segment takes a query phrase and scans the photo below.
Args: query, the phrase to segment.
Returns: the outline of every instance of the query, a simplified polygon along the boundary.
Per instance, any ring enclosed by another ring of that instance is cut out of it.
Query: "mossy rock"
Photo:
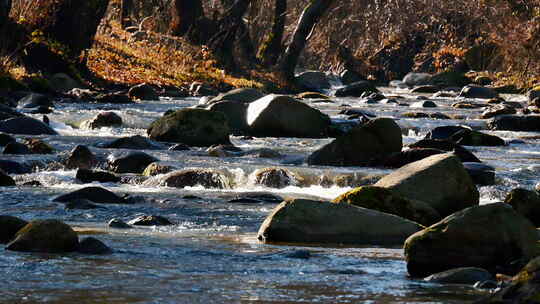
[[[18,231],[28,224],[28,222],[24,220],[20,219],[16,217],[5,215],[0,215],[0,243],[4,244],[10,242]]]
[[[352,190],[341,195],[332,201],[335,203],[346,203],[361,207],[392,214],[411,220],[426,226],[431,225],[442,219],[438,212],[424,202],[405,199],[384,188],[372,186],[364,186]]]
[[[9,243],[6,248],[7,250],[29,252],[58,253],[72,252],[77,250],[79,243],[77,234],[69,225],[57,220],[50,219],[48,220],[37,220],[29,223],[16,233],[14,240]]]
[[[152,123],[147,131],[150,138],[155,140],[169,142],[183,143],[192,146],[210,146],[218,144],[231,144],[229,139],[230,131],[229,125],[226,117],[223,113],[200,109],[187,108],[173,112],[160,118]]]

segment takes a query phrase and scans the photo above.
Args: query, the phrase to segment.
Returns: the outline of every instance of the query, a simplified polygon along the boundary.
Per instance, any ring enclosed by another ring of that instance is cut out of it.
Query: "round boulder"
[[[9,186],[14,186],[16,185],[14,180],[2,170],[0,168],[0,187]]]
[[[15,251],[53,253],[63,253],[76,251],[79,245],[78,236],[76,232],[68,225],[58,220],[48,219],[50,220],[36,220],[29,223],[16,233],[14,238],[6,247],[7,250]]]
[[[19,218],[11,216],[5,215],[0,215],[0,243],[3,244],[10,242],[18,231],[28,224],[28,222]]]
[[[88,120],[83,121],[80,126],[81,129],[97,129],[105,127],[118,127],[122,125],[122,118],[117,114],[113,112],[101,112],[93,118]]]
[[[529,131],[536,132],[540,131],[540,115],[529,115],[525,116],[521,115],[501,115],[497,116],[488,122],[488,127],[492,130],[522,131]]]
[[[132,173],[141,174],[149,164],[159,161],[159,160],[143,152],[129,152],[127,153],[117,153],[111,154],[108,158],[108,167],[112,172],[119,173]]]
[[[462,267],[460,268],[452,269],[431,275],[425,278],[424,277],[424,281],[431,282],[446,284],[462,284],[473,285],[478,282],[489,281],[495,280],[494,279],[493,275],[486,270],[481,268],[475,267]]]
[[[186,169],[171,172],[167,174],[160,179],[161,183],[165,186],[179,188],[202,186],[206,188],[210,188],[225,189],[230,188],[229,178],[220,172],[214,170],[202,169]]]
[[[243,103],[250,103],[260,98],[264,97],[264,94],[259,91],[259,90],[251,88],[237,88],[239,89],[234,89],[225,93],[222,93],[207,102],[209,104],[213,104],[219,102],[227,101],[231,101]]]
[[[156,91],[151,85],[144,83],[142,84],[136,85],[130,88],[128,92],[128,97],[133,100],[158,100],[159,96]]]
[[[535,227],[540,227],[540,195],[535,191],[528,190],[520,188],[517,188],[510,191],[505,198],[504,202],[511,205],[516,211],[531,221]]]
[[[296,76],[295,80],[300,86],[309,90],[320,91],[326,90],[331,88],[330,83],[325,73],[317,71],[308,71],[300,73],[298,76]]]
[[[59,134],[42,121],[29,117],[17,117],[9,119],[0,121],[0,132],[8,133],[12,134],[33,135],[55,135]]]
[[[112,249],[99,240],[95,238],[91,237],[85,237],[79,244],[78,251],[79,253],[97,255],[110,254],[114,251]]]
[[[98,187],[87,187],[65,194],[56,197],[53,201],[58,202],[67,202],[72,201],[78,199],[86,199],[95,203],[102,204],[125,204],[129,203],[127,200],[104,188]]]
[[[66,161],[65,160],[65,165],[67,169],[78,169],[76,168],[84,169],[88,169],[94,167],[97,163],[96,157],[89,149],[89,148],[83,145],[78,145],[70,152],[68,157]]]
[[[485,87],[472,85],[466,85],[461,91],[459,95],[459,97],[471,98],[488,99],[495,98],[499,97],[499,94],[493,89]]]
[[[297,176],[296,174],[287,169],[281,168],[265,168],[256,171],[254,175],[255,175],[255,184],[264,186],[272,188],[276,188],[280,189],[289,186],[296,186],[300,184],[303,178]]]
[[[136,218],[128,222],[129,225],[140,226],[166,226],[173,225],[172,221],[171,223],[167,218],[161,216],[153,215],[144,215]]]

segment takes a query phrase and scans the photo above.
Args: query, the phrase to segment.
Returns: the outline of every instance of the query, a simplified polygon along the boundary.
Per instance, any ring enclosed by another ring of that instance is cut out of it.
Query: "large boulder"
[[[308,71],[301,73],[295,77],[295,81],[303,88],[315,91],[319,91],[319,92],[330,89],[331,87],[330,83],[325,73],[317,71]]]
[[[510,206],[500,203],[471,207],[456,213],[429,227],[410,236],[404,244],[404,248],[409,274],[415,277],[423,277],[435,273],[459,267],[481,267],[493,273],[504,271],[512,263],[522,258],[527,260],[536,256],[539,252],[537,244],[538,234],[534,226],[525,218],[513,210]]]
[[[218,171],[206,169],[185,169],[171,172],[159,178],[159,181],[162,185],[170,187],[181,188],[198,186],[202,186],[206,188],[210,188],[225,189],[230,188],[229,178],[224,174]]]
[[[476,162],[480,163],[481,161],[471,152],[462,146],[448,140],[428,139],[423,139],[415,143],[409,145],[409,148],[416,149],[422,148],[429,149],[436,149],[454,153],[462,162]]]
[[[48,107],[53,107],[54,105],[50,97],[49,97],[45,95],[35,93],[31,93],[24,97],[18,101],[18,107],[23,108],[27,108]]]
[[[67,169],[89,169],[97,165],[98,162],[94,153],[86,146],[82,145],[78,145],[72,149],[69,154],[65,161],[65,165]]]
[[[504,202],[509,204],[519,213],[530,220],[536,227],[540,227],[540,195],[536,191],[528,190],[520,188],[517,188],[510,191],[505,198]]]
[[[249,127],[247,123],[247,111],[249,104],[241,102],[235,101],[223,101],[214,103],[208,108],[210,111],[214,111],[223,113],[226,117],[229,125],[233,134],[244,134],[249,132]]]
[[[122,125],[122,119],[119,115],[114,112],[101,112],[94,117],[90,119],[83,121],[80,126],[81,129],[97,129],[105,127],[118,127]]]
[[[28,224],[28,222],[19,218],[11,216],[5,215],[0,215],[0,243],[5,244],[11,241],[19,230]]]
[[[458,144],[468,146],[502,146],[506,145],[505,141],[501,138],[497,136],[483,133],[478,131],[468,129],[464,129],[453,134],[450,139]]]
[[[360,81],[348,85],[337,90],[336,91],[334,95],[337,97],[359,97],[366,93],[375,93],[380,91],[369,81]]]
[[[96,255],[99,254],[109,254],[113,253],[113,250],[98,239],[91,237],[87,237],[82,240],[81,240],[77,249],[79,253]]]
[[[132,173],[141,174],[149,164],[159,161],[159,160],[143,152],[129,152],[127,153],[115,153],[111,154],[108,158],[108,167],[110,171],[117,173]]]
[[[394,153],[384,160],[383,165],[384,167],[393,168],[399,168],[405,165],[425,158],[433,155],[445,153],[445,151],[439,149],[427,148],[412,148],[414,149],[409,149]]]
[[[76,173],[76,179],[84,183],[89,183],[93,182],[106,183],[111,182],[115,183],[116,182],[120,182],[120,177],[116,176],[116,175],[109,172],[104,171],[100,171],[85,169],[78,169]]]
[[[363,245],[399,245],[410,235],[422,229],[420,225],[411,221],[389,214],[345,204],[335,204],[327,202],[298,199],[285,201],[278,205],[265,220],[258,231],[258,239],[264,242],[288,242],[311,243],[350,244]]]
[[[332,201],[335,203],[346,203],[365,208],[396,215],[403,218],[428,226],[433,224],[441,220],[441,216],[430,206],[423,202],[410,200],[397,196],[390,190],[383,188],[372,186],[363,186],[344,193]]]
[[[65,194],[59,196],[53,199],[53,201],[63,203],[73,201],[73,200],[84,199],[100,204],[126,204],[130,203],[128,200],[104,188],[98,187],[86,187],[81,189]]]
[[[161,141],[183,143],[192,146],[209,146],[217,144],[230,144],[229,136],[230,130],[226,117],[223,113],[201,109],[188,108],[179,110],[164,116],[158,119],[152,123],[147,131],[150,138],[156,140]]]
[[[271,94],[251,103],[247,110],[247,122],[250,128],[250,132],[256,136],[282,137],[319,138],[327,136],[328,127],[330,126],[330,118],[325,114],[289,96]]]
[[[402,81],[404,83],[408,86],[411,87],[430,84],[431,79],[433,75],[426,73],[416,73],[412,72],[405,75],[405,76]]]
[[[208,101],[208,104],[213,104],[218,102],[229,101],[233,101],[243,103],[250,103],[263,97],[265,97],[263,93],[256,89],[250,88],[237,88],[239,89],[234,89],[225,93],[222,93]]]
[[[471,98],[488,99],[495,98],[499,97],[499,94],[493,89],[485,87],[472,85],[468,85],[464,87],[463,88],[458,97]]]
[[[0,170],[1,170],[8,174],[25,174],[33,172],[31,166],[25,164],[21,164],[17,162],[9,160],[0,160]]]
[[[465,208],[479,204],[479,193],[471,178],[460,161],[455,155],[448,153],[431,156],[419,161],[411,163],[387,175],[374,185],[392,190],[396,194],[408,199],[422,201],[427,203],[437,211],[443,217]]]
[[[522,131],[531,131],[536,132],[540,131],[540,115],[529,115],[525,116],[521,115],[501,115],[497,116],[488,122],[488,127],[492,130]]]
[[[462,284],[473,285],[478,282],[482,282],[490,280],[494,280],[494,276],[486,270],[481,268],[475,267],[460,267],[433,274],[423,280],[428,282],[432,282],[446,284]]]
[[[337,138],[333,141],[314,152],[308,158],[308,164],[313,165],[348,166],[362,166],[378,164],[386,157],[393,153],[401,151],[402,147],[402,135],[400,127],[391,118],[378,118],[367,122],[365,125],[355,127],[345,134]]]
[[[17,232],[14,238],[6,247],[7,250],[29,252],[58,253],[72,252],[77,250],[79,243],[77,233],[68,225],[60,221],[50,219],[52,220],[36,220],[29,223]]]
[[[0,168],[0,187],[9,186],[14,186],[16,185],[14,180],[2,170]]]
[[[8,133],[12,134],[33,135],[55,135],[59,134],[46,124],[43,122],[33,118],[24,116],[25,117],[17,117],[1,121],[0,122],[0,132]]]
[[[144,83],[141,84],[137,85],[136,85],[130,88],[128,92],[128,97],[132,99],[133,100],[158,100],[159,96],[157,92],[154,87],[148,84]]]

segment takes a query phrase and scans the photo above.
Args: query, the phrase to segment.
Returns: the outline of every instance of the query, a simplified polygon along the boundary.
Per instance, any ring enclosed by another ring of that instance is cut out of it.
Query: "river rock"
[[[105,127],[118,127],[122,125],[122,118],[117,114],[113,112],[102,112],[97,115],[91,119],[83,121],[80,126],[81,129],[97,129]]]
[[[471,178],[463,166],[460,160],[454,155],[450,153],[445,153],[431,156],[419,161],[408,164],[387,175],[374,185],[392,190],[395,194],[411,200],[417,200],[425,202],[433,208],[443,217],[468,207],[479,204],[479,193]]]
[[[501,115],[497,116],[488,122],[488,127],[492,130],[522,131],[529,131],[536,132],[540,131],[540,115],[529,115],[525,116],[521,115]]]
[[[33,154],[53,154],[54,152],[54,148],[53,148],[48,144],[42,140],[37,138],[26,138],[23,142],[29,149]]]
[[[331,87],[330,83],[325,73],[317,71],[307,71],[302,73],[295,77],[295,80],[300,86],[309,90],[318,91],[322,92],[322,91],[330,89]]]
[[[230,188],[229,179],[226,175],[215,170],[205,169],[185,169],[171,172],[162,177],[161,182],[164,186],[179,188],[202,186],[206,188],[210,188],[225,189]]]
[[[258,240],[265,242],[286,242],[315,243],[347,244],[364,245],[396,245],[401,244],[411,234],[422,229],[420,225],[411,221],[389,214],[354,206],[349,204],[337,204],[326,202],[301,199],[296,199],[283,202],[275,208],[265,220],[258,231]]]
[[[517,275],[513,277],[509,285],[503,288],[498,289],[478,301],[474,302],[474,304],[499,304],[503,303],[516,304],[535,304],[539,303],[540,293],[540,257],[537,257],[528,262],[528,263]]]
[[[495,185],[495,168],[481,163],[473,162],[463,162],[463,166],[475,184],[484,186],[487,185]]]
[[[244,155],[244,151],[241,149],[235,146],[231,145],[217,145],[215,146],[210,147],[205,151],[207,152],[209,156],[216,157],[231,157],[240,156]]]
[[[39,120],[29,117],[17,117],[9,119],[0,121],[0,132],[8,133],[12,134],[35,135],[55,135],[59,134],[46,124]]]
[[[48,96],[36,93],[32,93],[19,100],[18,103],[19,107],[24,108],[50,107],[54,107],[54,105],[52,101]]]
[[[481,132],[468,129],[464,129],[457,132],[452,135],[450,139],[458,144],[462,145],[471,146],[505,146],[506,144],[504,140],[498,136],[486,134]]]
[[[2,170],[0,170],[0,187],[10,186],[14,186],[16,185],[14,180]]]
[[[0,243],[5,244],[11,241],[19,230],[28,224],[28,222],[19,218],[13,216],[5,215],[0,215]]]
[[[123,149],[142,150],[161,150],[166,148],[163,145],[140,135],[136,135],[132,136],[119,138],[109,142],[103,143],[96,145],[101,148]]]
[[[403,166],[413,162],[418,161],[427,157],[438,154],[446,153],[445,151],[437,149],[429,148],[414,148],[408,149],[403,151],[394,153],[385,159],[383,163],[383,167],[394,168],[399,168]]]
[[[426,100],[422,101],[416,102],[410,105],[411,108],[432,108],[437,107],[437,104],[434,102],[429,100]]]
[[[489,99],[499,97],[499,94],[494,90],[490,88],[480,86],[472,85],[466,85],[461,91],[459,95],[459,97],[470,98]]]
[[[0,146],[5,146],[9,143],[17,141],[13,137],[7,134],[1,133],[0,134]]]
[[[528,190],[520,188],[517,188],[510,191],[505,198],[504,202],[509,204],[519,213],[531,221],[536,227],[540,227],[540,195],[535,191]]]
[[[87,187],[65,194],[59,196],[53,199],[53,201],[58,202],[67,202],[72,201],[78,199],[86,199],[95,203],[100,204],[129,204],[129,201],[104,188],[100,187]]]
[[[183,143],[192,146],[210,146],[216,144],[230,144],[229,136],[230,130],[226,116],[223,113],[201,109],[186,108],[174,112],[168,115],[162,117],[152,123],[147,131],[151,139],[170,142]]]
[[[49,83],[53,90],[57,91],[58,92],[67,92],[79,87],[83,86],[80,83],[64,73],[56,73],[49,78]]]
[[[364,166],[376,164],[393,153],[401,151],[402,147],[402,135],[400,127],[391,118],[376,118],[361,126],[355,127],[344,135],[337,138],[333,141],[314,152],[309,156],[307,161],[309,165],[351,166]]]
[[[143,152],[129,152],[127,153],[117,153],[111,154],[108,158],[108,167],[110,171],[117,173],[134,173],[141,174],[145,169],[148,165],[159,160]]]
[[[425,139],[429,139],[446,140],[450,139],[455,133],[466,130],[471,130],[470,128],[462,126],[457,126],[451,125],[449,126],[440,126],[435,128],[431,130],[426,134]]]
[[[95,102],[100,103],[121,104],[128,104],[133,103],[133,102],[125,92],[110,92],[112,93],[107,93],[99,94],[94,97]]]
[[[424,281],[431,282],[446,284],[460,284],[473,285],[478,282],[490,281],[495,279],[491,273],[484,269],[476,267],[460,267],[433,274],[425,278],[424,277]]]
[[[345,70],[340,74],[340,78],[343,85],[348,85],[356,82],[365,80],[365,78],[357,72],[350,70]]]
[[[297,186],[302,182],[302,178],[298,176],[294,173],[287,169],[283,168],[266,168],[258,170],[254,173],[255,178],[254,183],[257,185],[261,185],[272,188],[276,188],[280,189],[289,186]]]
[[[68,157],[65,162],[66,169],[89,169],[97,165],[97,160],[94,154],[90,150],[89,148],[83,145],[78,145],[71,150]]]
[[[153,215],[144,215],[136,218],[128,222],[128,224],[136,226],[166,226],[173,225],[172,221],[171,223],[167,218],[161,216]]]
[[[19,155],[32,154],[32,153],[28,147],[24,144],[17,142],[12,142],[7,144],[4,148],[2,152],[2,154],[8,154]]]
[[[530,259],[538,254],[537,242],[538,234],[535,228],[529,221],[506,204],[500,203],[471,207],[451,215],[434,225],[414,234],[407,239],[404,246],[408,272],[415,277],[421,277],[447,270],[460,267],[479,267],[494,273],[502,270],[513,262],[520,259]]]
[[[495,117],[501,115],[516,114],[516,110],[515,108],[505,104],[501,104],[487,108],[481,115],[480,118],[485,119],[487,119]]]
[[[8,160],[0,160],[0,170],[1,170],[8,174],[24,174],[31,173],[33,169],[29,166],[20,164],[20,163],[14,161]]]
[[[106,183],[110,182],[115,183],[120,181],[120,178],[114,174],[104,171],[100,171],[85,169],[78,169],[76,173],[76,179],[84,183],[98,182],[102,183]]]
[[[356,206],[379,211],[391,214],[428,226],[435,223],[442,218],[434,209],[424,202],[410,200],[397,196],[390,190],[383,188],[372,186],[363,186],[344,193],[332,201],[335,203],[347,203]]]
[[[144,83],[131,87],[128,91],[128,97],[133,100],[158,100],[159,96],[157,92],[154,88],[154,87],[148,84]]]
[[[113,253],[113,250],[101,241],[95,238],[91,237],[86,237],[80,241],[79,246],[77,250],[79,253],[97,255],[109,254]]]
[[[360,81],[348,85],[337,90],[336,91],[334,95],[337,97],[361,97],[363,94],[368,93],[379,92],[379,91],[371,82],[367,81]]]
[[[462,162],[476,162],[480,163],[481,162],[475,155],[465,148],[453,142],[447,140],[427,139],[423,139],[419,141],[410,145],[409,144],[409,148],[428,148],[437,149],[449,152],[453,152]]]
[[[213,104],[219,102],[227,101],[231,101],[243,103],[250,103],[263,97],[265,97],[263,93],[256,89],[250,88],[237,88],[239,89],[234,89],[225,93],[222,93],[208,101],[208,104]]]
[[[440,88],[439,86],[429,85],[419,85],[414,87],[409,91],[412,93],[434,93],[438,92]]]
[[[176,169],[175,167],[159,162],[154,162],[150,164],[144,169],[144,170],[142,174],[144,176],[148,176],[148,177],[157,175],[161,174],[165,174],[170,172]]]
[[[247,110],[247,122],[250,128],[250,132],[255,136],[272,137],[289,137],[312,138],[319,138],[326,137],[330,123],[330,118],[318,110],[307,105],[291,97],[283,95],[275,95],[271,94],[251,103]]]
[[[430,84],[431,79],[433,75],[426,73],[416,73],[412,72],[407,74],[406,74],[402,81],[404,83],[408,86],[411,87]]]
[[[112,228],[121,229],[127,229],[132,228],[131,225],[130,225],[119,219],[113,218],[108,223],[108,227]]]
[[[16,233],[14,238],[6,247],[7,250],[15,251],[53,253],[59,253],[72,252],[77,250],[79,243],[77,234],[69,225],[57,220],[50,219],[48,220],[35,220],[30,222]]]
[[[68,202],[65,202],[65,209],[70,210],[75,210],[73,209],[81,210],[85,210],[100,209],[98,208],[106,209],[102,206],[99,206],[86,199],[75,199]]]
[[[224,101],[213,103],[208,109],[211,111],[215,111],[223,113],[226,117],[232,133],[236,135],[244,134],[249,133],[249,127],[247,121],[247,112],[249,104],[241,102],[235,101]]]

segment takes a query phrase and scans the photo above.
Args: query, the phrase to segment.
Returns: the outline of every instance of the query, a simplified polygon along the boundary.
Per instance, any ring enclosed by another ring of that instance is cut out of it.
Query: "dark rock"
[[[229,182],[227,177],[223,174],[217,171],[205,169],[186,169],[184,170],[174,171],[165,175],[162,180],[164,185],[170,187],[180,188],[191,187],[195,186],[200,185],[206,188],[212,188],[223,189],[230,188]]]
[[[480,86],[468,85],[463,88],[459,95],[459,97],[471,98],[488,99],[495,98],[499,96],[499,94],[494,90],[490,88]]]
[[[414,148],[394,153],[385,159],[383,163],[383,167],[394,168],[399,168],[410,163],[420,160],[433,155],[445,153],[445,151],[437,149],[429,148]]]
[[[416,102],[410,105],[410,107],[415,108],[433,108],[438,106],[434,103],[435,102],[428,100],[424,100],[426,101],[422,101]]]
[[[33,181],[29,181],[22,184],[22,186],[31,187],[39,187],[43,186],[41,182],[36,180],[31,180]]]
[[[207,104],[213,104],[218,102],[231,101],[236,102],[243,103],[247,104],[252,102],[265,96],[260,91],[252,88],[237,88],[239,89],[234,89],[225,93],[221,93],[216,97],[209,100]]]
[[[50,85],[53,89],[54,90],[58,92],[66,92],[82,86],[78,81],[76,81],[72,78],[66,74],[62,73],[56,73],[50,77],[49,82]]]
[[[54,107],[54,105],[52,101],[48,96],[40,94],[34,93],[32,93],[18,101],[19,107],[26,108],[31,108],[44,107],[48,108],[50,107]]]
[[[13,137],[7,134],[1,133],[0,134],[0,146],[5,146],[9,143],[17,141]]]
[[[481,115],[480,117],[483,119],[487,119],[495,117],[500,115],[515,114],[516,114],[516,109],[513,107],[506,105],[502,104],[500,105],[495,105],[497,106],[487,108]]]
[[[113,253],[113,250],[106,245],[104,243],[97,239],[92,237],[87,237],[80,241],[79,246],[77,250],[79,253],[97,255],[109,254]]]
[[[149,137],[155,140],[182,143],[192,146],[210,146],[216,144],[230,144],[229,136],[230,130],[226,116],[219,112],[200,109],[193,109],[187,108],[175,112],[158,119],[151,124],[148,130]]]
[[[402,244],[403,240],[423,227],[418,224],[393,215],[350,205],[300,199],[296,199],[283,202],[275,208],[265,220],[258,231],[258,240],[265,242],[285,242],[345,244],[370,245],[395,245]]]
[[[480,281],[488,281],[494,279],[493,275],[486,270],[481,268],[473,267],[464,267],[460,268],[452,269],[431,275],[423,279],[428,282],[432,282],[446,284],[460,284],[473,285]]]
[[[109,142],[98,144],[98,147],[103,148],[125,149],[142,150],[161,150],[165,148],[163,145],[140,135],[136,135],[132,136],[119,138]]]
[[[232,133],[236,135],[239,134],[244,134],[249,132],[249,127],[247,121],[247,110],[249,105],[246,103],[235,101],[223,101],[214,103],[208,108],[211,111],[215,111],[223,113],[226,117]]]
[[[41,121],[30,117],[18,117],[9,119],[0,121],[0,132],[3,132],[12,134],[35,135],[57,135],[57,132]]]
[[[478,205],[479,201],[479,194],[477,189],[470,177],[457,157],[451,153],[434,155],[412,163],[400,168],[384,177],[374,185],[385,188],[393,191],[397,195],[412,200],[419,200],[427,203],[432,207],[443,217],[447,216],[455,212],[471,206]]]
[[[434,224],[441,219],[440,214],[427,204],[423,202],[410,200],[400,197],[387,189],[371,186],[364,186],[354,189],[343,194],[332,201],[335,203],[347,203],[352,205],[395,215],[421,224],[427,226]]]
[[[129,104],[133,102],[127,94],[123,92],[115,92],[111,93],[99,94],[93,99],[98,103],[102,103],[121,104]]]
[[[411,93],[435,93],[439,91],[439,87],[438,86],[428,85],[422,85],[418,86],[415,86],[412,90],[411,88]]]
[[[413,72],[406,74],[402,81],[408,86],[411,87],[423,85],[427,85],[431,82],[432,75],[427,73],[411,73]]]
[[[111,182],[115,183],[120,181],[119,177],[111,173],[104,171],[98,171],[86,169],[78,169],[76,173],[76,179],[84,183],[98,182],[103,183]]]
[[[493,273],[503,270],[516,260],[529,259],[538,255],[537,241],[538,234],[534,226],[525,218],[516,212],[508,205],[501,203],[495,203],[486,205],[472,207],[453,214],[440,222],[410,236],[406,241],[404,247],[408,272],[414,277],[422,277],[450,269],[461,267],[481,267]]]
[[[345,70],[340,74],[340,78],[343,85],[348,85],[357,82],[367,80],[358,73],[351,70]]]
[[[251,103],[248,108],[247,115],[247,122],[250,127],[250,131],[254,136],[277,137],[323,138],[327,136],[328,128],[330,125],[330,118],[318,110],[307,105],[291,97],[282,95],[269,95]]]
[[[301,73],[297,76],[296,76],[295,80],[300,86],[309,90],[317,91],[321,91],[325,90],[330,89],[331,85],[325,73],[317,71],[308,71]]]
[[[424,139],[412,144],[408,146],[411,148],[429,148],[443,150],[448,152],[452,152],[463,162],[476,162],[480,163],[481,161],[473,154],[465,148],[453,142],[447,140],[429,139]]]
[[[209,156],[218,157],[228,157],[241,156],[245,154],[243,150],[239,148],[232,145],[217,145],[211,147],[206,150],[207,151]]]
[[[24,220],[20,219],[16,217],[5,215],[0,215],[0,243],[5,244],[11,241],[19,230],[29,223]]]
[[[538,192],[521,188],[517,188],[510,191],[507,195],[504,202],[511,205],[516,211],[531,221],[535,227],[540,227],[540,196]]]
[[[81,129],[97,129],[105,127],[118,127],[122,125],[122,118],[117,114],[113,112],[101,112],[93,118],[88,120],[83,121],[80,126]]]
[[[113,154],[108,157],[108,167],[110,171],[117,173],[134,173],[141,174],[149,164],[159,161],[159,160],[143,152],[129,152],[127,153],[117,153]]]
[[[298,176],[294,173],[287,169],[281,168],[266,168],[255,171],[255,184],[261,185],[272,188],[276,188],[280,189],[289,186],[293,186],[298,185],[302,182],[302,178]]]
[[[83,145],[77,145],[70,153],[66,161],[65,160],[65,165],[67,169],[89,169],[97,165],[97,160],[95,156],[89,149],[89,148]]]
[[[426,134],[425,139],[429,139],[446,140],[450,139],[454,134],[460,131],[466,130],[470,130],[471,129],[466,127],[460,126],[440,126],[442,127],[437,127],[430,131]]]
[[[85,199],[93,202],[99,204],[128,204],[129,201],[104,188],[98,187],[87,187],[65,194],[56,197],[53,201],[58,202],[69,202],[78,199]]]
[[[145,169],[142,174],[144,176],[154,176],[160,174],[165,174],[170,172],[176,169],[175,167],[158,162],[154,162],[154,163],[149,164]]]
[[[72,252],[77,250],[79,243],[77,234],[69,225],[57,220],[36,220],[30,222],[16,233],[15,237],[6,247],[7,250],[15,251],[53,253],[59,253]]]
[[[205,84],[201,82],[194,82],[190,84],[189,92],[191,96],[213,96],[218,95],[219,92],[213,87],[207,84]]]
[[[540,115],[529,115],[525,116],[519,115],[501,115],[497,116],[490,121],[488,123],[489,128],[493,130],[523,131],[529,131],[536,132],[540,131]]]
[[[75,209],[84,210],[89,210],[93,209],[104,208],[103,206],[99,206],[86,199],[75,199],[68,202],[65,202],[65,209],[71,210]]]
[[[177,144],[176,144],[170,147],[168,150],[173,151],[189,151],[190,149],[190,147],[188,145],[181,143]]]
[[[144,215],[136,218],[128,222],[128,224],[136,226],[166,226],[173,225],[172,221],[171,223],[167,218],[161,216],[153,215]]]
[[[0,120],[4,120],[23,116],[23,114],[17,111],[6,105],[0,103]]]
[[[28,166],[19,164],[19,163],[14,161],[8,160],[0,160],[0,170],[3,170],[5,173],[10,174],[26,174],[32,172],[32,168]]]
[[[359,97],[366,92],[379,92],[378,90],[371,82],[367,81],[360,81],[348,85],[344,87],[337,90],[336,89],[335,96],[338,97]]]
[[[112,218],[108,223],[108,226],[111,228],[123,229],[127,229],[132,228],[130,225],[119,219]]]
[[[259,204],[263,203],[270,204],[277,204],[282,202],[283,198],[279,196],[273,194],[257,193],[246,193],[248,194],[243,194],[233,199],[228,200],[228,203],[241,204]]]
[[[309,156],[307,161],[309,165],[353,166],[364,166],[376,164],[393,153],[401,151],[402,147],[402,136],[400,127],[390,118],[378,118],[368,122],[361,126],[355,127],[344,135],[338,138],[314,152]]]
[[[54,153],[54,149],[48,144],[42,140],[41,139],[33,138],[28,138],[24,140],[24,143],[29,149],[33,154],[52,154]]]
[[[2,153],[5,154],[14,154],[21,155],[28,154],[32,154],[32,153],[28,147],[24,144],[16,142],[12,142],[7,144],[4,148]]]
[[[466,170],[469,174],[475,184],[484,186],[487,185],[495,185],[495,170],[493,167],[482,164],[475,162],[464,162],[463,165]]]
[[[151,85],[144,83],[142,84],[136,85],[130,88],[128,92],[128,97],[133,100],[158,100],[159,96],[156,91]]]
[[[2,170],[0,170],[0,185],[1,187],[8,186],[14,186],[16,185],[14,180]]]
[[[478,131],[474,131],[469,129],[464,129],[457,132],[452,135],[450,139],[458,144],[462,145],[471,146],[502,146],[506,145],[505,141],[501,138],[497,136],[486,134]]]

